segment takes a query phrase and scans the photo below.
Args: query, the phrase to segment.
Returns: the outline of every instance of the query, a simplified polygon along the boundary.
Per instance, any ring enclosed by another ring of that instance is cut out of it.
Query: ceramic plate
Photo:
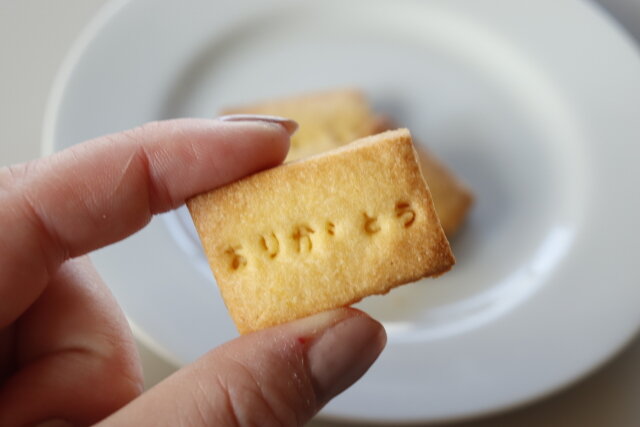
[[[46,126],[46,151],[58,150],[98,135],[129,128],[150,120],[186,116],[211,117],[223,106],[336,87],[361,87],[379,110],[390,114],[443,159],[473,188],[477,202],[465,227],[451,242],[459,264],[441,279],[423,281],[362,302],[359,306],[386,324],[390,343],[378,362],[360,382],[327,406],[324,415],[350,420],[403,421],[449,420],[491,412],[523,404],[566,386],[605,362],[631,338],[640,325],[636,220],[640,216],[638,160],[640,156],[640,60],[629,39],[593,5],[579,1],[385,1],[139,0],[112,3],[99,15],[74,48],[55,86]],[[184,211],[158,217],[143,232],[95,254],[94,261],[144,339],[169,358],[183,364],[236,335]]]

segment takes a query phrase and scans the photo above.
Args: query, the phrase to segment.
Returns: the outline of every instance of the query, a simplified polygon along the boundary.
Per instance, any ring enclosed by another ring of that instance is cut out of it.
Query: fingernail
[[[317,395],[322,402],[326,402],[347,388],[362,376],[376,360],[386,343],[386,334],[381,324],[367,316],[362,314],[349,314],[349,310],[344,310],[345,314],[331,312],[333,316],[332,321],[326,316],[315,321],[324,323],[325,331],[315,330],[317,336],[313,337],[307,350],[307,359]]]
[[[305,344],[310,344],[312,340],[319,336],[332,326],[350,316],[353,311],[343,308],[323,312],[291,322],[288,327],[292,328],[291,333],[298,337],[299,342]]]
[[[298,124],[296,121],[286,118],[277,116],[265,115],[239,114],[232,115],[227,115],[216,118],[221,121],[238,122],[263,122],[276,124],[281,126],[292,136],[298,128]]]

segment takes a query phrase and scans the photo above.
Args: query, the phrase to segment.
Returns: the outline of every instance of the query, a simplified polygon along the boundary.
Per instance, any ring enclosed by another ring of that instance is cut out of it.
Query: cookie
[[[222,296],[239,331],[244,333],[268,327],[330,309],[350,305],[369,295],[386,293],[394,287],[430,276],[437,276],[449,270],[455,261],[448,242],[432,203],[431,196],[422,176],[409,131],[401,129],[368,137],[328,152],[261,172],[221,188],[199,195],[188,201],[188,206]]]

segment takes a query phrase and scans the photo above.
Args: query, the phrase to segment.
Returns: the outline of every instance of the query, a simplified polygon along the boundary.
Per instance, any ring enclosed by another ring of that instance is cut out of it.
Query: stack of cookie
[[[224,111],[228,113],[269,114],[293,118],[301,126],[292,139],[287,163],[191,199],[188,205],[222,296],[239,331],[244,333],[279,324],[328,309],[350,305],[369,295],[386,293],[394,287],[448,271],[456,263],[446,236],[454,233],[463,221],[472,199],[470,192],[453,174],[432,155],[423,150],[416,152],[410,133],[406,128],[378,133],[392,126],[388,118],[373,114],[361,92],[348,90],[310,95]]]

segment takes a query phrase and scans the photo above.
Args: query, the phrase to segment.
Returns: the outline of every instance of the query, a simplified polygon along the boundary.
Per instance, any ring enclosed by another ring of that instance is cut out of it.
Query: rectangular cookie
[[[306,157],[339,147],[360,138],[395,128],[392,120],[385,116],[376,114],[372,109],[363,93],[356,89],[339,89],[284,98],[224,110],[222,114],[235,114],[239,113],[276,115],[295,119],[299,124],[299,131],[292,137],[290,150],[286,160],[291,161]],[[469,188],[440,160],[432,153],[423,147],[418,146],[417,150],[424,176],[431,191],[435,208],[447,236],[453,236],[462,225],[473,203],[473,195]]]
[[[310,156],[339,147],[360,138],[388,130],[382,116],[375,116],[362,92],[354,89],[342,89],[283,98],[245,106],[225,109],[221,114],[260,114],[275,115],[290,118],[298,122],[299,126],[298,130],[291,139],[291,145],[286,161],[291,161]]]
[[[434,203],[434,205],[442,226],[447,236],[452,237],[460,228],[464,223],[467,216],[473,204],[474,200],[473,194],[467,185],[454,174],[452,170],[430,151],[421,146],[416,148],[423,175],[429,187]]]
[[[265,171],[189,200],[188,205],[206,254],[226,305],[239,331],[245,333],[289,321],[328,309],[350,305],[369,295],[386,293],[394,287],[429,276],[437,276],[449,270],[455,261],[433,206],[430,193],[421,174],[409,131],[401,129],[365,138],[332,151]]]

